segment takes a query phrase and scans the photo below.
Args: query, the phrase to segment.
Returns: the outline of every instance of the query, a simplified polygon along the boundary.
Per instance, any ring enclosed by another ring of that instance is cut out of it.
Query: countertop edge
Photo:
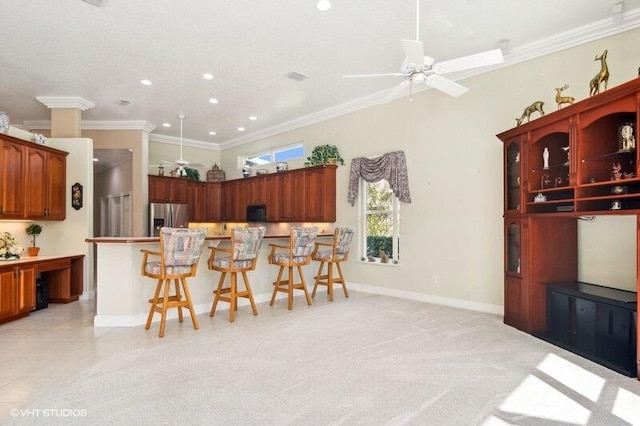
[[[84,242],[98,244],[121,244],[144,243],[152,243],[159,242],[159,237],[95,237],[93,238],[86,238]],[[221,235],[219,236],[208,236],[204,239],[207,241],[219,241],[230,240],[230,235]],[[285,234],[283,235],[265,235],[264,239],[288,239],[291,234]],[[334,233],[322,233],[317,235],[320,237],[333,237]]]

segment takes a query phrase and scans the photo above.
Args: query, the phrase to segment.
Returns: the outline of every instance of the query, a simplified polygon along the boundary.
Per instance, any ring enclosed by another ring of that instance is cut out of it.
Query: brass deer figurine
[[[601,84],[604,83],[604,89],[606,91],[609,77],[609,72],[606,60],[608,52],[609,51],[605,50],[600,56],[596,55],[594,61],[601,61],[601,69],[599,73],[590,81],[590,96],[594,95],[599,93]]]
[[[530,120],[530,116],[533,112],[538,111],[542,117],[543,116],[545,115],[543,108],[544,102],[540,101],[536,101],[529,106],[525,108],[521,117],[520,118],[516,118],[517,126],[521,125],[522,121],[526,117],[528,123]]]
[[[559,110],[562,104],[573,104],[575,100],[575,98],[570,96],[562,96],[562,91],[567,89],[569,86],[565,84],[565,85],[560,88],[554,88],[556,91],[556,95],[555,100],[557,104],[557,109]]]

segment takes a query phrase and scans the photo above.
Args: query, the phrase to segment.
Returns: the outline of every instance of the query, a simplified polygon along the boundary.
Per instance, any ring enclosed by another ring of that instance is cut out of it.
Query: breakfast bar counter
[[[96,245],[96,315],[94,319],[94,327],[130,327],[144,324],[149,310],[149,301],[157,284],[155,280],[142,276],[142,249],[159,251],[159,237],[98,237],[85,240]],[[196,314],[209,313],[213,299],[213,291],[219,279],[220,273],[208,270],[207,261],[211,251],[208,246],[229,245],[230,235],[206,236],[205,245],[198,266],[196,276],[187,279]],[[256,302],[268,301],[272,291],[272,284],[276,277],[278,268],[268,263],[269,243],[288,244],[289,233],[265,235],[255,270],[248,273]],[[306,283],[312,287],[317,266],[313,263],[304,269]],[[333,233],[324,233],[322,229],[318,237],[320,241],[333,236]],[[168,318],[177,318],[177,310],[173,309],[168,312]],[[286,300],[277,300],[274,309],[282,302],[282,308],[286,309]],[[243,299],[239,304],[241,310],[248,302]]]

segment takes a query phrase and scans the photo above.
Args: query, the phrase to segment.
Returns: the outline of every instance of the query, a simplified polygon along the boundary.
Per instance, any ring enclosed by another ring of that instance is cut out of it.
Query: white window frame
[[[367,255],[367,215],[373,212],[367,209],[367,183],[364,179],[360,178],[360,187],[359,191],[360,197],[360,212],[359,217],[360,227],[359,225],[360,233],[359,237],[360,243],[360,260],[368,264],[387,265],[398,265],[400,260],[399,255],[400,213],[400,201],[396,195],[392,194],[391,210],[376,210],[375,213],[386,214],[392,213],[392,252],[389,257],[389,262],[385,264],[381,263],[379,257],[374,256],[375,262],[369,262]]]
[[[302,148],[302,154],[298,157],[292,158],[289,160],[303,159],[305,156],[305,152],[304,145],[302,140],[296,142],[283,145],[276,146],[272,148],[259,151],[248,154],[238,155],[237,160],[237,167],[239,170],[242,169],[248,159],[258,157],[269,156],[269,161],[266,163],[258,165],[259,166],[275,163],[276,161],[276,154],[284,151]]]

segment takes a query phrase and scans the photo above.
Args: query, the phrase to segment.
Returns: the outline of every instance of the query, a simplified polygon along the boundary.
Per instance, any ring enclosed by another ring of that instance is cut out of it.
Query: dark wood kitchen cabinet
[[[66,158],[68,153],[48,147],[21,140],[4,134],[0,134],[0,219],[55,220],[64,220],[66,216]]]
[[[188,179],[184,178],[152,175],[148,175],[148,186],[149,202],[187,203],[188,203],[188,186],[187,188]]]

